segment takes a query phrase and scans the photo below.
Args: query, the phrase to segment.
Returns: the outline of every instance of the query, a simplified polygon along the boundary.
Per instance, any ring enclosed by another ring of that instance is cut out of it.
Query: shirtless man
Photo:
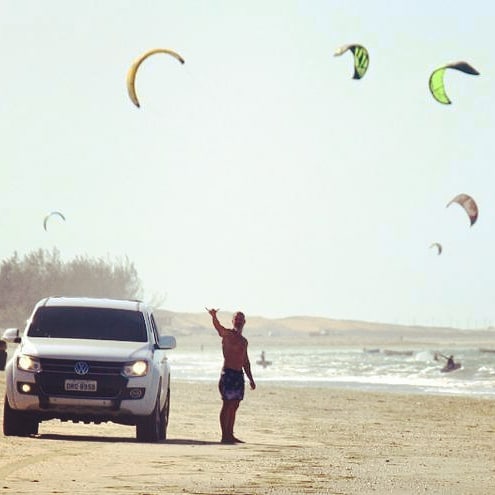
[[[222,433],[221,443],[242,443],[242,441],[236,438],[233,432],[236,413],[240,403],[244,396],[244,371],[249,380],[252,391],[257,387],[251,373],[250,363],[247,352],[248,342],[242,335],[242,331],[245,323],[245,315],[241,312],[235,313],[232,320],[233,325],[233,329],[228,329],[222,326],[218,319],[216,314],[218,309],[206,309],[212,317],[213,324],[222,340],[222,345],[224,360],[222,371],[219,383],[219,390],[223,401],[223,405],[220,414],[220,422]]]

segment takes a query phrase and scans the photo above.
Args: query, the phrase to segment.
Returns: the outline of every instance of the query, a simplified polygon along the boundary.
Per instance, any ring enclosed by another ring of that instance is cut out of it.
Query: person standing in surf
[[[211,316],[213,325],[222,339],[222,346],[224,361],[219,382],[219,389],[223,402],[220,414],[220,424],[222,432],[221,443],[244,443],[234,436],[234,426],[236,413],[241,401],[244,397],[244,372],[248,378],[252,391],[257,387],[251,373],[250,363],[247,350],[248,346],[248,341],[242,334],[245,323],[245,315],[241,312],[236,312],[233,316],[232,322],[233,328],[229,329],[225,328],[219,321],[217,317],[217,313],[218,309],[206,309]]]

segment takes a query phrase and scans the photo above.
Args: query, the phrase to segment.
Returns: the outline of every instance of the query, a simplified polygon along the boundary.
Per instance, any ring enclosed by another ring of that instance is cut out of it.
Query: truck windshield
[[[40,307],[36,312],[26,334],[31,337],[77,339],[87,339],[146,342],[147,338],[146,328],[143,314],[139,312],[118,309],[79,307]]]

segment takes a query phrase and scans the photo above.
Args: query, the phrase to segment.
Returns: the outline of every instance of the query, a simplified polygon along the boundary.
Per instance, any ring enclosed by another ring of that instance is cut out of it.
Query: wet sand
[[[135,494],[143,495],[174,494],[274,494],[423,494],[492,494],[495,484],[495,401],[486,399],[377,393],[315,388],[275,387],[262,383],[255,392],[248,390],[238,413],[236,435],[247,443],[232,445],[219,444],[218,414],[221,403],[215,384],[174,381],[172,385],[171,411],[167,440],[157,444],[136,443],[134,427],[111,424],[87,425],[52,421],[41,424],[39,436],[26,438],[0,436],[0,492],[7,494]],[[0,372],[0,399],[3,412],[4,373]]]

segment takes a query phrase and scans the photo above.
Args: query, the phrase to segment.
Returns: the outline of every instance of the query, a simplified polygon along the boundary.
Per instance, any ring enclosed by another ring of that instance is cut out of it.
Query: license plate
[[[92,392],[97,392],[97,380],[65,380],[65,390],[68,391]]]

